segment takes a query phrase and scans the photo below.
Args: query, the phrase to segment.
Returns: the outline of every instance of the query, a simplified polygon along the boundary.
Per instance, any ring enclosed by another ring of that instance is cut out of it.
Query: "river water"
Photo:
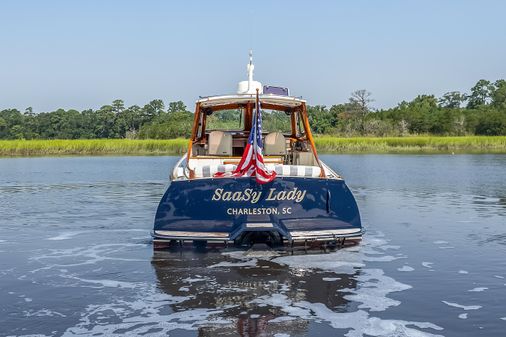
[[[65,336],[83,335],[104,336],[124,335],[221,336],[504,336],[506,329],[506,155],[326,155],[322,159],[344,176],[357,199],[367,233],[360,245],[331,253],[279,256],[273,253],[230,251],[203,254],[190,251],[179,253],[153,253],[150,236],[154,212],[167,184],[170,166],[178,159],[174,157],[101,157],[0,159],[0,335]]]

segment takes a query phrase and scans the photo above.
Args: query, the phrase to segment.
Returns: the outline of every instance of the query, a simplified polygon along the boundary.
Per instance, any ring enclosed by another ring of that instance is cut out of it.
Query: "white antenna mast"
[[[254,66],[253,63],[253,53],[251,49],[249,52],[249,64],[247,65],[248,79],[248,91],[249,93],[252,87],[253,77]]]
[[[251,95],[256,94],[256,90],[258,89],[261,95],[263,92],[262,83],[253,80],[254,67],[253,60],[253,53],[251,49],[249,52],[249,62],[247,65],[247,73],[248,77],[247,81],[243,81],[239,82],[237,94],[247,94]]]

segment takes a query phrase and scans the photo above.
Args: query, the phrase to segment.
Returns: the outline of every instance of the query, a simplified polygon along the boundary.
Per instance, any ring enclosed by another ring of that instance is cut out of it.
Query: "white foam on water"
[[[468,271],[464,270],[459,270],[458,273],[461,274],[468,274]]]
[[[384,255],[386,256],[364,256],[364,258],[362,258],[366,261],[373,262],[389,262],[404,258],[407,258],[404,256],[396,256],[396,257],[388,255]]]
[[[188,292],[191,290],[187,287],[181,287],[177,290],[184,292]]]
[[[486,287],[476,287],[467,291],[472,292],[481,292],[489,289]]]
[[[235,259],[244,260],[248,260],[251,258],[245,255],[246,252],[245,251],[237,250],[233,250],[231,251],[227,251],[221,252],[221,255],[227,256]]]
[[[423,267],[431,269],[433,264],[433,262],[424,262],[426,261],[422,262],[422,265]]]
[[[338,277],[323,277],[322,280],[327,282],[331,282],[342,279]]]
[[[8,241],[0,239],[0,243],[3,243]]]
[[[270,320],[268,321],[274,323],[281,322],[290,321],[298,319],[296,317],[288,316],[280,316]]]
[[[90,284],[92,284],[99,288],[105,288],[109,287],[114,288],[121,288],[132,289],[140,287],[143,284],[139,284],[132,282],[119,281],[115,280],[101,279],[96,280],[92,279],[88,279],[82,278],[75,276],[62,275],[62,277],[72,279],[78,280],[78,281]]]
[[[211,265],[207,268],[226,267],[253,267],[257,265],[258,259],[254,257],[247,255],[248,252],[235,250],[233,251],[225,251],[220,254],[239,261],[223,261],[213,265]],[[273,256],[268,253],[263,255],[262,254],[264,253],[260,252],[259,253],[258,257],[264,257],[268,259]]]
[[[75,231],[71,232],[63,232],[59,234],[56,236],[48,238],[45,240],[58,241],[63,240],[67,240],[72,238],[75,236],[85,233],[90,232],[88,231]]]
[[[191,285],[191,283],[207,281],[209,279],[205,278],[201,278],[199,277],[193,278],[189,277],[187,278],[181,280],[181,281],[186,283],[190,283]]]
[[[27,317],[37,316],[38,317],[43,317],[47,316],[52,317],[58,316],[61,317],[65,317],[67,316],[63,314],[56,311],[51,310],[47,309],[40,309],[42,310],[34,311],[23,311],[24,316]]]
[[[282,285],[278,293],[259,297],[250,302],[262,306],[268,305],[280,308],[285,315],[269,321],[278,322],[299,319],[328,322],[333,327],[347,330],[347,336],[361,336],[365,334],[373,336],[438,336],[422,330],[428,329],[443,330],[439,326],[424,322],[411,322],[399,320],[384,320],[370,315],[369,311],[381,311],[401,303],[387,297],[388,293],[409,289],[411,286],[399,282],[388,276],[380,269],[364,269],[365,265],[364,261],[389,262],[393,259],[381,251],[387,242],[381,238],[373,238],[362,247],[352,247],[323,255],[302,255],[275,257],[272,261],[287,265],[296,273],[317,269],[338,273],[352,275],[357,281],[357,289],[346,289],[345,299],[359,303],[358,311],[343,313],[335,312],[321,303],[313,303],[289,299],[284,293],[286,289]],[[152,332],[151,329],[158,329],[156,335],[163,335],[176,329],[193,330],[206,326],[234,325],[233,321],[221,317],[225,308],[202,308],[173,312],[173,305],[192,298],[192,296],[171,296],[159,292],[154,285],[142,283],[130,283],[138,288],[133,298],[112,298],[110,303],[91,305],[86,308],[77,324],[66,330],[63,336],[102,334],[106,336],[125,335],[138,335]],[[245,256],[243,252],[222,253],[238,261],[224,261],[210,267],[244,267],[256,266],[259,259],[266,256]],[[123,247],[117,247],[110,251],[104,247],[87,250],[77,250],[76,252],[87,259],[85,264],[95,263],[109,258],[108,254],[117,253]],[[74,253],[70,251],[57,251],[41,261],[47,262],[65,255],[69,257]],[[195,276],[185,279],[188,283],[206,281],[200,277]],[[99,282],[105,280],[85,280],[101,286],[108,286]],[[221,286],[217,292],[224,290]],[[330,277],[326,279],[338,279]]]
[[[414,322],[398,320],[385,320],[375,317],[370,317],[368,312],[362,310],[341,313],[333,311],[321,303],[313,303],[305,301],[293,302],[286,296],[278,294],[274,294],[270,296],[262,296],[250,302],[253,303],[263,303],[280,308],[284,312],[295,319],[301,319],[327,322],[334,328],[348,330],[345,336],[352,337],[362,336],[365,334],[371,336],[405,336],[428,337],[441,336],[419,330],[420,329],[431,329],[439,331],[444,329],[434,324],[426,322]],[[283,320],[287,320],[286,316],[282,316]]]
[[[479,305],[463,305],[451,302],[445,301],[443,300],[442,302],[449,306],[458,308],[462,309],[466,311],[471,310],[477,310],[483,307]]]
[[[283,294],[273,294],[269,296],[261,296],[250,303],[263,304],[278,307],[288,316],[282,316],[284,321],[288,317],[327,322],[336,329],[345,329],[349,330],[346,335],[352,337],[366,334],[372,336],[439,336],[419,329],[443,330],[442,328],[429,322],[411,322],[399,320],[385,320],[375,317],[371,317],[369,312],[382,311],[390,307],[399,305],[401,302],[387,297],[388,294],[409,289],[410,285],[401,283],[386,275],[382,269],[372,268],[365,268],[364,261],[379,262],[389,262],[398,258],[385,255],[381,246],[391,249],[383,238],[375,237],[369,237],[362,245],[343,249],[333,253],[322,255],[299,255],[278,257],[271,261],[287,265],[297,273],[303,273],[314,269],[352,275],[358,281],[356,287],[352,289],[341,289],[337,291],[348,293],[343,297],[347,300],[359,303],[357,312],[335,312],[321,303],[312,303],[305,301],[293,302]],[[405,265],[403,270],[410,271],[415,269]]]
[[[268,259],[274,257],[282,255],[280,254],[282,253],[270,250],[249,250],[244,253],[245,258],[246,257],[253,258],[251,257],[262,259]]]
[[[30,271],[30,273],[35,273],[41,270],[46,270],[54,268],[60,269],[95,264],[108,260],[132,262],[144,262],[147,260],[125,258],[114,256],[109,256],[112,254],[117,254],[122,252],[122,250],[134,247],[145,246],[145,244],[124,243],[120,244],[109,243],[86,247],[78,247],[66,249],[51,249],[49,253],[41,255],[37,255],[30,258],[30,260],[36,261],[45,265],[46,266]],[[79,262],[74,262],[77,259],[83,260]],[[71,261],[66,263],[67,260]]]
[[[415,269],[409,266],[405,265],[397,269],[398,271],[405,272],[410,272],[415,270]]]
[[[278,333],[274,334],[274,337],[290,337],[290,335],[285,333]]]
[[[410,285],[404,284],[397,281],[390,277],[384,275],[383,269],[363,269],[361,273],[356,278],[359,282],[356,288],[340,289],[340,292],[352,293],[344,296],[345,299],[361,303],[357,308],[364,309],[368,309],[371,311],[383,311],[392,306],[397,306],[401,303],[400,301],[388,298],[387,295],[393,292],[400,292],[412,288]]]
[[[218,317],[226,307],[219,309],[211,309],[201,308],[172,312],[172,305],[194,298],[190,296],[173,296],[158,292],[155,286],[146,284],[144,288],[139,291],[133,299],[119,298],[109,303],[89,305],[81,315],[79,322],[65,331],[62,336],[89,335],[122,336],[127,335],[139,335],[148,333],[153,329],[158,329],[156,335],[165,335],[176,329],[195,330],[204,325],[210,325],[231,324],[231,321]]]
[[[338,291],[348,293],[343,297],[348,300],[360,303],[358,307],[361,309],[368,309],[372,311],[382,311],[392,306],[397,306],[402,302],[386,297],[389,293],[403,291],[411,288],[411,286],[397,281],[392,278],[385,275],[382,269],[364,269],[365,265],[364,260],[371,259],[371,254],[375,255],[373,260],[379,262],[386,262],[391,260],[388,255],[377,256],[384,253],[379,250],[382,246],[386,245],[387,241],[382,238],[374,237],[369,237],[364,244],[364,248],[355,246],[353,249],[343,249],[329,254],[321,255],[299,255],[285,256],[273,259],[272,261],[286,265],[302,273],[306,271],[316,269],[343,274],[341,273],[352,275],[358,282],[355,288],[341,289]],[[358,274],[356,270],[362,268]]]
[[[257,259],[252,259],[248,260],[245,260],[236,262],[226,261],[221,262],[213,265],[211,265],[207,268],[229,267],[253,267],[257,265]]]
[[[334,312],[321,303],[311,303],[303,301],[295,304],[306,307],[319,319],[329,322],[332,327],[338,329],[351,329],[344,335],[350,337],[356,337],[365,335],[376,336],[440,336],[418,330],[412,327],[423,329],[443,330],[444,329],[432,323],[424,322],[413,322],[407,321],[382,319],[375,317],[370,317],[366,311],[360,310],[354,312],[338,313]]]
[[[494,277],[500,279],[504,279],[504,276],[496,275],[494,275]]]
[[[461,313],[463,314],[459,314],[458,317],[460,319],[467,319],[468,317],[468,313]]]
[[[499,319],[506,321],[506,317],[502,317]]]
[[[353,274],[357,268],[364,267],[363,257],[361,255],[359,251],[343,249],[338,251],[322,255],[296,255],[279,257],[272,260],[274,262],[286,265],[293,269],[304,271],[317,269],[339,273]]]
[[[438,240],[433,242],[435,244],[439,244],[437,245],[442,244],[448,244],[449,242],[442,240]]]

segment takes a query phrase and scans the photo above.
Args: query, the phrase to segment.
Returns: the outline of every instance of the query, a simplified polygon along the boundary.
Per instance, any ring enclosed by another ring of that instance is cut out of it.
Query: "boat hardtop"
[[[259,82],[253,80],[253,66],[251,54],[248,66],[248,80],[239,82],[237,94],[201,97],[197,100],[192,131],[187,153],[179,160],[172,171],[171,182],[160,203],[156,214],[153,235],[156,246],[192,244],[205,246],[214,243],[248,245],[258,242],[266,242],[270,245],[287,245],[318,243],[340,245],[361,240],[362,230],[360,217],[354,197],[342,178],[319,159],[311,132],[305,100],[299,97],[290,96],[287,87],[264,86]],[[228,128],[212,128],[213,117],[221,112],[238,115],[240,127]],[[268,116],[285,119],[283,130],[275,125],[264,130]],[[251,150],[255,159],[253,171],[241,171],[246,161],[251,160]]]

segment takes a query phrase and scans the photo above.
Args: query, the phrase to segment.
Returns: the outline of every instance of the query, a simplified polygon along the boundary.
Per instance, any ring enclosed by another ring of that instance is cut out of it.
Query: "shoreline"
[[[315,141],[318,152],[322,154],[506,154],[506,136],[463,136],[455,137],[433,136],[385,137],[359,137],[343,138],[332,136],[316,136]],[[143,140],[117,139],[81,139],[77,140],[0,140],[0,158],[15,157],[73,156],[133,155],[181,155],[187,151],[188,141],[184,139],[157,140],[153,139]]]

